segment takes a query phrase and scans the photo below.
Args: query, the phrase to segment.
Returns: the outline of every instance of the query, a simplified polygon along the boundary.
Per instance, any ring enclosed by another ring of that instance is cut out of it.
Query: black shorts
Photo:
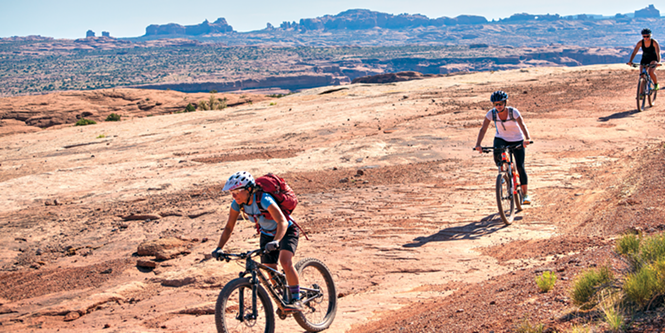
[[[645,65],[649,64],[653,61],[657,61],[657,56],[656,54],[650,55],[652,54],[646,54],[648,55],[643,55],[641,60],[640,63],[641,65]]]
[[[279,253],[284,250],[289,251],[295,254],[298,245],[299,233],[295,225],[291,225],[287,230],[284,236],[280,242],[280,251],[275,251],[265,254],[261,255],[261,262],[265,264],[274,264],[278,263]],[[274,236],[269,236],[261,233],[260,238],[260,247],[262,250],[265,249],[266,244],[270,242],[274,239]]]

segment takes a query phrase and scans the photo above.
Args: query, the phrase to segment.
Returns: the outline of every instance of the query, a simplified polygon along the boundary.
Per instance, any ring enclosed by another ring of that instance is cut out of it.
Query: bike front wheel
[[[496,195],[498,208],[500,216],[503,221],[506,225],[510,225],[513,221],[515,212],[515,197],[512,193],[511,188],[511,181],[507,174],[501,173],[497,176],[496,185]]]
[[[236,333],[253,332],[274,333],[275,329],[275,321],[272,303],[265,289],[261,286],[257,284],[256,307],[256,314],[253,310],[252,285],[249,278],[239,278],[231,281],[221,291],[218,298],[215,309],[215,322],[218,333]]]
[[[337,296],[335,284],[329,270],[325,264],[318,259],[310,258],[306,258],[299,261],[295,266],[300,280],[301,296],[303,311],[294,314],[294,318],[301,327],[309,332],[319,332],[328,328],[332,323],[335,317],[337,308]]]
[[[645,108],[646,101],[646,97],[644,93],[646,88],[646,79],[642,77],[639,80],[638,84],[636,102],[637,100],[637,111],[643,111]]]

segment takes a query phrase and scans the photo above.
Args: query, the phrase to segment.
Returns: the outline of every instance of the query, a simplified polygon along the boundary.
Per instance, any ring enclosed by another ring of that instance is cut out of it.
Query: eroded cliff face
[[[206,20],[200,24],[196,25],[183,26],[179,24],[173,23],[162,25],[154,24],[147,27],[145,36],[166,35],[189,35],[193,36],[218,33],[223,33],[232,32],[233,30],[232,26],[228,25],[226,19],[222,18],[218,18],[215,22],[211,23],[207,20]]]

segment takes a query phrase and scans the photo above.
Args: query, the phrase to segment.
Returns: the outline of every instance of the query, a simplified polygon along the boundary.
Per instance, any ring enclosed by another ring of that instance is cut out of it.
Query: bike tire
[[[298,273],[301,287],[310,288],[314,288],[314,284],[318,285],[322,290],[323,297],[311,301],[307,304],[303,304],[303,311],[294,314],[294,318],[301,327],[309,332],[319,332],[329,328],[335,318],[337,309],[337,294],[335,284],[330,271],[324,263],[317,259],[313,258],[306,258],[299,261],[295,266]],[[301,289],[301,299],[307,299],[307,292]],[[325,313],[318,314],[317,309],[325,308]]]
[[[522,202],[523,198],[522,190],[521,189],[519,184],[516,185],[517,189],[517,196],[515,202],[515,207],[517,212],[519,212],[523,210]]]
[[[218,297],[215,308],[215,322],[218,333],[231,333],[252,332],[275,333],[275,318],[272,303],[265,289],[260,284],[257,287],[258,319],[253,322],[242,322],[236,318],[239,307],[239,293],[242,292],[244,297],[245,311],[251,311],[252,298],[252,285],[249,278],[238,278],[231,281],[223,288]]]
[[[642,111],[644,110],[646,96],[643,95],[644,88],[646,87],[646,79],[645,79],[641,77],[638,82],[637,93],[636,102],[637,100],[637,111],[641,112]]]
[[[652,101],[651,101],[652,103],[651,104],[652,106],[656,104],[655,103],[657,95],[658,90],[654,90],[652,94]]]
[[[515,209],[515,197],[510,192],[510,183],[511,181],[507,174],[502,173],[497,176],[496,187],[496,195],[499,214],[505,225],[509,225],[513,222]]]

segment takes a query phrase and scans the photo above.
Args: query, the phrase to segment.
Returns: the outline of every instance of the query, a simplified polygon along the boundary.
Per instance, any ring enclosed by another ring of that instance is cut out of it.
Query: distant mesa
[[[285,30],[361,30],[377,28],[392,29],[397,29],[412,28],[430,26],[437,26],[465,24],[479,24],[488,23],[487,19],[481,16],[463,15],[454,18],[444,17],[432,19],[420,14],[403,14],[395,15],[373,11],[365,9],[352,9],[340,13],[336,15],[326,15],[322,17],[314,18],[301,19],[299,23],[293,22],[284,22],[280,25],[280,29]]]
[[[89,37],[95,37],[95,32],[91,30],[88,30],[86,33],[86,38]]]
[[[183,26],[179,24],[173,23],[162,25],[153,24],[147,27],[145,36],[168,35],[182,35],[197,36],[209,34],[233,32],[233,28],[227,22],[224,18],[218,18],[215,22],[211,23],[207,20],[200,24],[196,25]]]
[[[111,37],[109,32],[105,31],[102,31],[102,37]]]
[[[370,76],[366,76],[357,78],[352,81],[353,84],[358,83],[380,83],[378,84],[387,83],[398,82],[414,80],[418,80],[428,78],[439,77],[443,75],[431,74],[423,74],[418,72],[412,71],[403,71],[405,72],[389,73]]]
[[[655,8],[653,4],[652,4],[647,7],[643,9],[635,11],[634,16],[636,18],[659,18],[660,16],[660,12],[659,10]]]

